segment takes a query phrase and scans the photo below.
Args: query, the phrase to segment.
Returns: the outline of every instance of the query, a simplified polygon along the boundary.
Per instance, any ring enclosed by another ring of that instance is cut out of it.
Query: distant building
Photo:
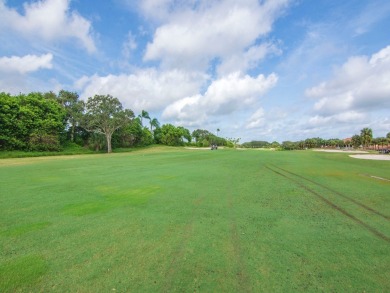
[[[343,138],[344,147],[348,149],[351,148],[352,148],[352,138],[345,138],[344,140]]]
[[[344,139],[343,140],[344,144],[347,145],[351,144],[352,142],[352,138],[346,138]]]

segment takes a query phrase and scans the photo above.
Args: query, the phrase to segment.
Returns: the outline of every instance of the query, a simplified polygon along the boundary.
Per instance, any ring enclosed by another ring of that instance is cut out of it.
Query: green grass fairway
[[[234,292],[390,292],[390,161],[374,161],[353,159],[344,154],[303,151],[288,152],[224,150],[213,151],[191,150],[180,148],[154,148],[130,153],[35,158],[0,159],[0,292]]]

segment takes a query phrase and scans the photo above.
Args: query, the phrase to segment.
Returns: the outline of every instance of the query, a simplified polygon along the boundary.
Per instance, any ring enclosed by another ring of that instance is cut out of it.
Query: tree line
[[[97,151],[106,150],[111,153],[113,148],[127,148],[159,144],[174,146],[188,145],[202,147],[208,147],[214,145],[233,147],[237,146],[240,139],[218,137],[220,129],[216,129],[217,135],[207,130],[197,129],[191,133],[185,127],[168,124],[161,125],[157,119],[151,117],[147,111],[143,110],[138,116],[130,109],[125,109],[117,98],[110,95],[96,95],[84,101],[80,99],[78,93],[62,90],[57,94],[50,92],[45,93],[33,92],[26,94],[12,95],[4,92],[0,93],[0,150],[49,151],[60,151],[70,145],[77,145]],[[390,132],[384,137],[373,138],[372,128],[365,128],[347,140],[335,139],[310,138],[298,141],[269,142],[265,141],[254,141],[243,143],[241,147],[252,148],[270,148],[290,150],[313,148],[361,147],[366,148],[381,148],[388,147],[390,143]]]
[[[270,143],[266,141],[253,141],[242,144],[243,147],[250,148],[271,148],[289,150],[298,150],[316,148],[354,148],[375,149],[379,149],[388,148],[390,144],[390,132],[384,137],[378,137],[374,138],[373,133],[371,128],[363,128],[360,132],[360,134],[354,134],[351,138],[343,139],[334,138],[330,139],[325,139],[318,137],[312,138],[308,138],[304,140],[296,141],[283,141],[281,144],[275,141],[275,142]]]
[[[88,98],[86,102],[80,99],[78,93],[62,90],[57,94],[50,92],[46,93],[34,92],[26,94],[12,95],[4,92],[0,93],[0,150],[49,151],[59,151],[70,145],[75,144],[98,151],[106,149],[109,153],[114,148],[125,148],[161,144],[172,146],[189,145],[206,147],[214,144],[230,146],[234,146],[234,141],[219,137],[206,130],[198,129],[192,132],[181,126],[175,126],[171,124],[160,125],[159,121],[155,118],[151,118],[148,112],[143,109],[138,116],[130,109],[125,109],[117,98],[110,95],[97,95]]]

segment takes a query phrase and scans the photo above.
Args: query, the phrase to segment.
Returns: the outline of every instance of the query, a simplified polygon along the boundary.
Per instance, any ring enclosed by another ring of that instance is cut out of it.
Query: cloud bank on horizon
[[[375,136],[383,136],[390,131],[390,37],[386,28],[390,26],[390,2],[386,0],[353,0],[345,2],[322,0],[243,0],[238,2],[233,0],[114,0],[97,2],[62,0],[7,1],[0,0],[0,91],[14,93],[36,91],[58,91],[62,89],[78,92],[83,99],[98,94],[110,94],[120,99],[124,106],[138,112],[146,110],[163,123],[171,123],[192,129],[200,128],[215,132],[219,127],[221,136],[239,138],[243,141],[256,140],[278,141],[303,139],[308,137],[339,138],[350,137],[364,127],[372,127]]]

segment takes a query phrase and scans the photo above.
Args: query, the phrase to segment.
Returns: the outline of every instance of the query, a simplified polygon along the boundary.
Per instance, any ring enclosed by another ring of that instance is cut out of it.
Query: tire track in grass
[[[242,292],[250,292],[252,291],[249,285],[250,284],[250,280],[248,274],[247,269],[242,257],[242,252],[240,246],[240,239],[238,235],[238,231],[237,227],[235,223],[231,223],[231,228],[230,226],[232,238],[231,236],[231,238],[233,247],[233,251],[236,262],[238,267],[238,271],[236,274],[237,281],[239,285],[239,291]]]
[[[193,225],[196,213],[199,207],[203,203],[204,196],[202,196],[193,201],[194,207],[189,217],[188,223],[184,226],[183,230],[183,235],[181,240],[174,252],[174,256],[171,261],[169,265],[168,269],[165,275],[166,284],[163,288],[162,292],[171,292],[176,290],[172,287],[175,282],[172,281],[180,268],[178,264],[183,258],[186,252],[186,248],[193,233]]]
[[[232,212],[233,206],[233,198],[231,192],[233,188],[229,188],[228,197],[228,207],[230,211],[230,229],[232,249],[233,257],[237,266],[237,270],[238,270],[235,274],[239,286],[238,290],[241,292],[252,292],[250,285],[250,280],[248,272],[247,267],[243,259],[243,255],[240,243],[240,239],[236,223],[237,221],[233,210]],[[228,184],[231,185],[231,179]]]
[[[389,243],[390,243],[390,238],[382,233],[361,220],[348,212],[331,201],[305,185],[301,182],[293,178],[289,177],[282,173],[269,167],[270,166],[265,166],[267,169],[275,173],[280,176],[285,178],[295,183],[299,186],[317,197],[328,205],[332,208],[338,211],[344,215],[352,220],[359,225],[363,227],[377,237]]]
[[[355,204],[370,212],[371,212],[387,220],[388,221],[390,221],[390,216],[385,215],[378,211],[356,200],[355,199],[343,194],[338,191],[332,189],[327,186],[304,177],[298,174],[289,171],[279,167],[272,165],[271,165],[273,168],[278,169],[292,175],[302,179],[309,182],[313,184],[321,187]]]

